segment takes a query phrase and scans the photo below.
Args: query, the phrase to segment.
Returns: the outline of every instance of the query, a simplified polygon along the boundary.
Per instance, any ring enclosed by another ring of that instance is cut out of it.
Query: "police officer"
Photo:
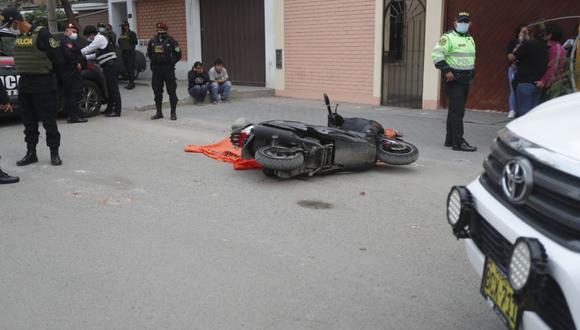
[[[46,131],[46,141],[51,153],[51,163],[56,166],[61,165],[62,161],[59,155],[59,149],[61,137],[57,127],[56,117],[57,111],[57,84],[62,85],[62,68],[63,60],[59,41],[54,38],[46,28],[32,25],[23,19],[22,15],[14,8],[5,8],[1,15],[4,26],[10,25],[21,33],[15,40],[14,57],[16,71],[20,76],[18,90],[21,115],[24,126],[25,141],[27,145],[27,153],[16,165],[23,166],[38,162],[36,148],[39,138],[38,122],[41,120]]]
[[[91,43],[80,51],[89,60],[96,59],[103,70],[105,76],[108,94],[108,101],[106,110],[102,113],[107,117],[121,117],[121,98],[118,85],[119,65],[115,51],[115,47],[106,32],[98,32],[95,26],[87,25],[83,32],[85,38],[91,42]],[[104,26],[99,29],[104,30]]]
[[[151,61],[151,69],[153,73],[152,82],[152,86],[155,96],[156,114],[150,118],[153,120],[163,118],[162,110],[163,92],[164,83],[170,98],[171,112],[171,120],[176,120],[176,108],[178,100],[176,93],[176,89],[175,64],[180,60],[182,55],[178,44],[176,40],[167,34],[168,26],[164,23],[157,23],[157,36],[151,39],[148,44],[147,54]]]
[[[9,102],[9,98],[6,91],[5,87],[1,80],[0,81],[0,110],[2,110],[6,112],[12,112],[12,110],[11,106]],[[0,184],[10,184],[19,182],[19,178],[17,177],[11,176],[4,172],[3,172],[1,168],[0,169]]]
[[[474,38],[468,34],[471,21],[470,14],[462,11],[457,17],[454,25],[454,29],[444,34],[434,49],[432,54],[432,58],[436,68],[442,71],[446,84],[446,89],[449,107],[445,142],[445,146],[450,147],[457,151],[463,151],[472,152],[478,149],[470,145],[464,138],[464,127],[463,120],[465,112],[465,107],[470,83],[473,79],[475,70],[476,48]]]
[[[82,79],[81,72],[85,61],[80,49],[75,42],[78,36],[78,28],[72,23],[68,23],[63,36],[61,39],[61,48],[63,52],[64,61],[63,80],[64,107],[68,116],[68,123],[84,123],[88,121],[81,117],[79,103],[82,97]]]
[[[130,29],[128,21],[123,21],[121,25],[122,30],[122,34],[118,37],[118,44],[122,52],[122,57],[125,67],[129,81],[129,84],[124,88],[130,90],[135,88],[134,80],[135,76],[134,74],[135,70],[135,48],[138,43],[138,39],[136,33]]]

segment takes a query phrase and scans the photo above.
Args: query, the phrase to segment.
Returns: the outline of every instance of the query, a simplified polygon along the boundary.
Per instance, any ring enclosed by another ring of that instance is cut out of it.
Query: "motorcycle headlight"
[[[458,238],[465,238],[469,236],[468,233],[473,207],[473,203],[471,195],[468,189],[463,186],[454,186],[449,193],[447,201],[447,219],[453,230],[454,235]]]
[[[517,239],[512,252],[509,264],[508,277],[510,284],[514,290],[514,293],[520,295],[525,292],[535,292],[541,289],[545,283],[547,272],[547,257],[544,246],[537,239],[521,237]]]

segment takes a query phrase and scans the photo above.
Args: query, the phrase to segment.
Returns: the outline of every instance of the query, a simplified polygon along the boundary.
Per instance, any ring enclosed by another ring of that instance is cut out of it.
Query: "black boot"
[[[21,160],[17,161],[16,165],[19,166],[25,166],[34,163],[38,162],[38,158],[37,157],[35,147],[29,146],[26,154]]]
[[[135,87],[135,86],[134,82],[130,82],[125,88],[125,89],[130,90],[134,89]]]
[[[78,117],[73,117],[69,119],[68,118],[67,123],[71,124],[74,123],[84,123],[88,122],[88,120],[84,118]]]
[[[170,118],[172,121],[177,120],[176,111],[177,110],[173,109],[171,111],[171,116]]]
[[[51,161],[52,165],[57,166],[58,166],[62,165],[62,161],[59,155],[59,153],[58,148],[51,148],[50,151],[51,157]]]
[[[162,106],[161,104],[157,104],[156,107],[156,114],[150,118],[152,119],[150,120],[155,120],[163,118],[162,110]]]
[[[10,184],[19,182],[19,178],[17,177],[11,176],[4,172],[3,172],[1,168],[0,169],[0,184]]]

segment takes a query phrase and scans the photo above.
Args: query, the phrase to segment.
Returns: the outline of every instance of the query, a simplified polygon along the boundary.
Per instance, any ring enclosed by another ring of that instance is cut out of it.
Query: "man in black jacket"
[[[50,149],[52,165],[57,166],[63,164],[59,154],[60,141],[61,137],[57,127],[56,117],[57,111],[57,83],[62,86],[62,73],[63,59],[59,41],[52,36],[47,28],[35,26],[24,20],[21,14],[14,8],[7,8],[2,11],[2,22],[4,26],[10,25],[22,33],[15,39],[14,56],[16,71],[21,77],[18,88],[20,108],[22,120],[25,127],[25,141],[27,145],[27,153],[16,165],[23,166],[38,162],[36,151],[36,146],[39,140],[38,122],[41,121],[46,131],[46,142]]]
[[[85,61],[80,49],[75,42],[78,36],[78,28],[73,24],[69,22],[61,40],[61,48],[63,52],[64,59],[63,82],[64,107],[68,116],[68,123],[84,123],[88,121],[82,117],[80,112],[79,103],[82,97],[82,78],[81,73],[83,65]]]
[[[177,41],[167,34],[168,26],[164,23],[157,23],[157,35],[149,41],[148,45],[147,54],[151,61],[151,69],[153,73],[152,82],[152,86],[155,96],[156,114],[150,118],[153,120],[163,118],[162,110],[163,92],[164,83],[170,98],[171,112],[171,120],[176,120],[176,108],[178,100],[176,93],[175,65],[181,58],[182,54]]]
[[[12,110],[11,106],[9,102],[9,98],[6,91],[4,84],[0,80],[0,109],[6,112],[11,112]],[[19,182],[19,178],[11,176],[4,172],[3,172],[1,168],[0,169],[0,184],[8,184],[15,183]]]
[[[122,34],[119,36],[118,41],[119,48],[121,49],[123,62],[126,70],[129,83],[125,88],[130,90],[135,88],[134,80],[135,76],[135,48],[138,43],[138,39],[136,33],[130,29],[128,21],[124,21],[121,25],[122,30]]]

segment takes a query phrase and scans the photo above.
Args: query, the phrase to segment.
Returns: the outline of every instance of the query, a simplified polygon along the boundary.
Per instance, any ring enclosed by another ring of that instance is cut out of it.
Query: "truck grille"
[[[561,289],[555,280],[549,275],[545,289],[535,294],[533,306],[532,310],[539,315],[548,326],[553,329],[575,329],[574,322],[564,295]],[[490,257],[507,273],[510,255],[513,245],[506,239],[478,213],[475,213],[471,226],[471,235],[474,242],[483,254]]]
[[[515,150],[498,138],[493,143],[491,153],[484,162],[485,171],[480,180],[484,187],[509,209],[524,221],[551,239],[576,252],[580,252],[580,178],[573,176],[550,167]],[[517,157],[525,157],[532,163],[534,184],[531,194],[522,205],[515,205],[508,200],[502,189],[502,180],[504,165]]]

